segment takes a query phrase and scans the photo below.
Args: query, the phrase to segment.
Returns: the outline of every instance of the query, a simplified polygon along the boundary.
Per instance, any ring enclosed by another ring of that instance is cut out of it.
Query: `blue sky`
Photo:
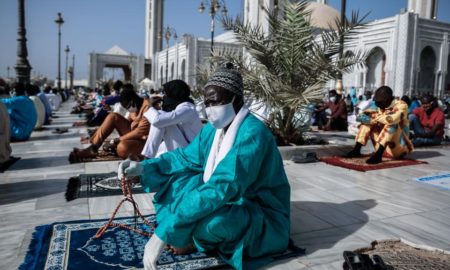
[[[93,52],[104,52],[114,45],[118,45],[128,52],[139,55],[144,55],[144,42],[145,0],[25,0],[26,10],[26,20],[29,60],[33,68],[32,72],[43,74],[54,80],[57,73],[57,26],[54,21],[60,11],[65,21],[62,27],[62,49],[67,45],[71,48],[70,59],[73,52],[76,56],[76,79],[88,79],[88,53]],[[165,0],[165,24],[175,28],[180,37],[185,33],[193,34],[197,36],[209,37],[209,24],[210,20],[207,12],[200,14],[197,10],[200,0]],[[0,0],[0,31],[1,35],[0,46],[0,77],[7,76],[7,67],[11,66],[10,75],[16,74],[13,68],[16,62],[17,34],[17,0]],[[399,12],[401,8],[407,6],[407,0],[347,0],[347,11],[358,10],[362,13],[370,12],[369,20],[377,19],[395,15]],[[439,8],[438,19],[443,21],[450,22],[450,0],[439,0]],[[242,0],[226,0],[230,15],[235,15],[241,12]],[[329,4],[340,10],[340,0],[328,0]],[[65,53],[62,51],[62,71],[65,64]],[[222,32],[219,25],[217,32]]]

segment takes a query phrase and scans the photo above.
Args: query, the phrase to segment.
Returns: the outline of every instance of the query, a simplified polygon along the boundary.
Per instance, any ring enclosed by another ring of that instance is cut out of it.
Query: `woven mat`
[[[82,163],[93,162],[110,161],[114,161],[123,160],[123,159],[117,156],[110,153],[108,153],[102,150],[99,150],[96,158],[85,158],[78,160],[71,160],[70,155],[69,158],[69,162],[72,163]]]
[[[408,159],[403,159],[399,160],[383,157],[382,162],[378,164],[367,164],[366,161],[369,157],[368,155],[364,155],[364,156],[356,158],[347,158],[339,156],[324,157],[320,157],[319,160],[331,165],[364,172],[367,171],[374,170],[391,168],[405,166],[423,164],[427,164],[427,162],[423,161]]]
[[[66,200],[70,201],[74,200],[78,198],[95,197],[109,196],[114,195],[118,195],[122,194],[120,182],[116,177],[118,172],[110,172],[108,173],[85,174],[81,174],[78,176],[69,178],[65,195]],[[134,194],[145,193],[140,185],[141,184],[137,184],[132,187]]]
[[[110,229],[100,238],[94,238],[95,234],[100,227],[104,225],[107,220],[83,220],[79,221],[60,222],[36,227],[25,258],[18,270],[33,269],[53,270],[57,269],[76,270],[85,269],[106,270],[143,269],[143,262],[144,248],[149,238],[125,229],[116,227]],[[197,252],[185,255],[174,255],[167,250],[163,250],[157,261],[157,270],[182,270],[231,269],[227,264],[214,253],[204,252]],[[153,234],[153,229],[139,222],[137,224],[134,217],[116,218],[114,222],[130,226],[136,226],[140,229]],[[305,253],[303,249],[297,247],[293,250],[288,250],[282,254],[272,257],[274,261],[301,256]],[[154,214],[146,216],[147,221],[156,225],[156,218]]]
[[[366,254],[371,256],[375,254],[381,256],[386,265],[390,265],[397,270],[450,270],[450,253],[442,250],[425,246],[419,246],[403,240],[384,240],[382,241],[375,241],[371,243],[371,247],[360,248],[354,251],[355,252]]]

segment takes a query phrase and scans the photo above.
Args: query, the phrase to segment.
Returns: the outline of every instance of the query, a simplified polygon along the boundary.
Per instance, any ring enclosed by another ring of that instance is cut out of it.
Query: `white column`
[[[448,69],[448,60],[449,50],[448,33],[446,32],[444,33],[443,34],[443,40],[441,46],[441,56],[437,59],[441,59],[440,64],[440,78],[438,86],[438,97],[442,97],[444,93],[446,85],[445,86],[446,77],[448,72],[447,67]]]

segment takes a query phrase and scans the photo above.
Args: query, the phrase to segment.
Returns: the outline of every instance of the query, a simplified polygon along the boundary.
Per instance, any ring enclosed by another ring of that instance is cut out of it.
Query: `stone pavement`
[[[297,164],[285,160],[285,168],[291,184],[291,236],[298,245],[307,249],[307,255],[269,265],[265,269],[342,269],[342,252],[364,246],[377,239],[402,238],[414,243],[427,245],[450,251],[450,191],[412,181],[413,178],[449,170],[450,147],[432,147],[417,150],[410,156],[428,162],[428,164],[365,172],[359,172],[327,165],[323,163]],[[64,195],[68,178],[81,173],[94,173],[116,171],[118,162],[109,162],[69,164],[67,157],[73,147],[86,147],[80,144],[80,133],[86,133],[86,128],[71,128],[72,122],[81,120],[77,116],[69,114],[72,103],[64,103],[52,125],[47,127],[47,131],[33,132],[30,141],[13,144],[13,155],[23,158],[0,176],[0,269],[16,269],[23,260],[35,226],[61,221],[104,218],[109,217],[121,197],[116,196],[89,198],[81,198],[71,202],[65,202]],[[147,214],[152,213],[151,195],[147,194],[137,194],[140,209]],[[341,147],[322,146],[314,148],[318,151],[341,153],[345,150]],[[69,127],[69,132],[59,135],[50,133],[55,127]],[[120,212],[120,216],[132,215],[132,209],[128,208]]]

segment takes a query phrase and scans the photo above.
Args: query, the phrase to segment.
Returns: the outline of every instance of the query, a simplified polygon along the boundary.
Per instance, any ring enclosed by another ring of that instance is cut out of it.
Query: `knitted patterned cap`
[[[240,72],[236,69],[232,63],[225,63],[217,68],[214,73],[210,76],[208,81],[204,87],[205,90],[209,86],[217,86],[225,89],[232,92],[237,95],[243,95],[243,80]]]

